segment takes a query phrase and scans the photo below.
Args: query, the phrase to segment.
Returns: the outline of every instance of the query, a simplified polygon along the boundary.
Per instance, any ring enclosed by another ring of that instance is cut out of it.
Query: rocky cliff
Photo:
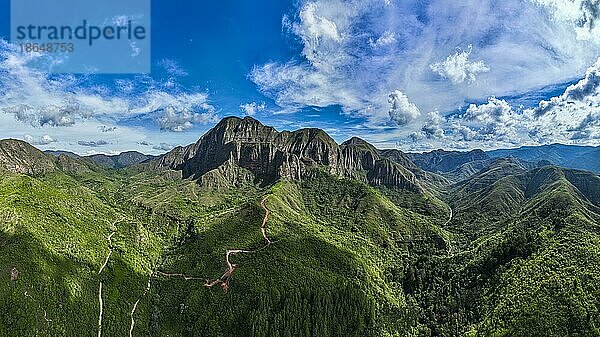
[[[85,160],[76,158],[63,153],[58,153],[55,155],[47,154],[23,141],[11,139],[0,140],[0,169],[15,173],[33,175],[40,175],[56,171],[60,171],[77,174],[86,172],[90,172],[97,169],[94,164]]]
[[[419,174],[425,174],[406,158],[401,161],[385,155],[367,142],[358,138],[353,138],[339,146],[325,131],[318,129],[303,129],[292,132],[288,131],[280,132],[250,117],[243,118],[230,117],[224,119],[194,144],[184,147],[179,147],[153,161],[148,162],[145,166],[155,170],[174,170],[181,171],[183,177],[195,179],[209,185],[213,182],[224,180],[237,185],[245,180],[254,178],[266,182],[281,179],[301,180],[311,172],[310,168],[318,167],[338,176],[355,178],[371,185],[383,185],[401,188],[417,192],[422,191],[423,187],[416,174],[409,168],[415,168]]]

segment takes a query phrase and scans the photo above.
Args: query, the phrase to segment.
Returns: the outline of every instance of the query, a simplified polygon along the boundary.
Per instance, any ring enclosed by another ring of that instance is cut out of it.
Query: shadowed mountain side
[[[250,172],[257,180],[267,183],[281,179],[302,180],[308,176],[310,167],[321,167],[331,174],[356,179],[375,186],[382,185],[401,188],[419,193],[424,191],[424,184],[417,178],[430,179],[427,183],[438,184],[446,182],[441,177],[426,173],[411,164],[406,168],[403,163],[388,158],[368,143],[356,138],[339,146],[325,131],[317,129],[303,129],[292,132],[286,131],[280,132],[249,117],[242,119],[230,117],[223,120],[196,143],[185,147],[179,147],[164,155],[143,165],[154,170],[174,170],[181,171],[184,178],[201,179],[206,182],[206,174],[217,175],[235,185],[240,183],[239,179],[249,179],[253,177],[240,172]]]

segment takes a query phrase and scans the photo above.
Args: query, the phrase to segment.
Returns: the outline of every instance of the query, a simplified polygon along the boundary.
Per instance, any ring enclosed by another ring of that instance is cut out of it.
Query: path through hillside
[[[101,337],[102,333],[103,308],[103,302],[102,295],[103,283],[104,282],[100,281],[98,291],[99,310],[98,323],[98,337]],[[98,271],[98,275],[100,275],[106,267],[111,256],[113,251],[112,238],[116,232],[116,230],[111,232],[107,238],[109,251],[108,252],[104,262]],[[115,227],[116,229],[116,224],[124,220],[122,219],[113,222],[111,227]]]
[[[148,279],[147,285],[144,291],[140,297],[136,300],[130,313],[131,322],[129,332],[129,337],[132,337],[135,324],[134,314],[141,299],[149,292],[151,285],[151,281],[154,273],[152,272],[151,272]]]
[[[450,212],[449,217],[449,218],[442,226],[442,228],[445,227],[450,224],[450,223],[453,219],[453,210],[449,205],[448,207]],[[453,257],[454,254],[453,253],[452,242],[449,238],[448,241],[448,249],[447,254],[449,258]]]
[[[253,250],[235,249],[227,250],[226,254],[226,260],[227,268],[222,276],[215,280],[211,282],[208,280],[206,280],[205,287],[210,288],[218,284],[220,284],[224,291],[227,292],[229,288],[229,283],[235,270],[238,268],[238,264],[231,264],[230,257],[237,254],[250,254],[255,253],[264,249],[270,246],[274,242],[267,236],[266,229],[266,225],[268,220],[270,216],[270,210],[266,207],[265,203],[269,196],[265,196],[261,202],[261,207],[265,210],[265,214],[261,226],[261,232],[264,239],[266,243],[263,247]]]

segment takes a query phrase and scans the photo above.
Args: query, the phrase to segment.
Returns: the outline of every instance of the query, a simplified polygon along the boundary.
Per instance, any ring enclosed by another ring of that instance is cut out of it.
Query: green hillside
[[[547,166],[531,170],[510,159],[498,160],[464,181],[435,189],[426,183],[424,190],[376,185],[334,173],[322,164],[306,167],[301,179],[281,178],[270,184],[254,178],[251,168],[221,166],[196,180],[183,179],[177,170],[148,170],[144,166],[118,170],[106,170],[84,159],[57,159],[20,143],[13,143],[0,176],[0,293],[0,336],[165,336],[591,336],[599,334],[600,264],[600,177],[592,173]],[[232,182],[239,175],[245,179]]]

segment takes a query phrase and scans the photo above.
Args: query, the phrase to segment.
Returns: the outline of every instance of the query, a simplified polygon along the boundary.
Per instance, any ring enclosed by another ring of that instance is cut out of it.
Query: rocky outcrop
[[[45,153],[23,141],[11,139],[0,140],[0,169],[14,173],[31,175],[36,176],[58,171],[60,171],[71,174],[79,174],[88,173],[98,169],[94,163],[86,159],[71,153],[61,152]]]
[[[372,185],[384,185],[403,188],[417,192],[422,191],[422,187],[414,172],[397,162],[388,158],[370,144],[358,138],[353,138],[339,146],[324,130],[308,128],[292,132],[288,131],[280,132],[250,117],[243,118],[230,117],[224,119],[195,143],[186,147],[179,147],[164,155],[145,164],[148,168],[156,170],[172,170],[181,171],[183,177],[199,180],[203,184],[221,184],[224,179],[235,185],[249,178],[244,172],[251,172],[255,179],[265,182],[270,182],[280,179],[302,180],[310,172],[310,168],[318,167],[334,175],[361,180]]]
[[[47,155],[25,142],[12,139],[7,139],[5,140],[0,140],[0,168],[1,168],[10,172],[31,175],[38,175],[55,171],[57,168],[53,157]]]

